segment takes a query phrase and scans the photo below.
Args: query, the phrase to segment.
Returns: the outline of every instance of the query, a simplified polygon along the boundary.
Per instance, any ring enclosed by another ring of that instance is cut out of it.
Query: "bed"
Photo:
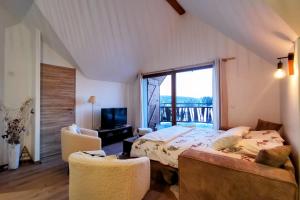
[[[132,146],[131,153],[131,157],[138,157],[147,156],[152,160],[160,162],[161,164],[170,166],[174,168],[178,168],[178,156],[184,151],[188,149],[193,149],[199,151],[211,153],[254,162],[256,155],[260,149],[271,148],[278,146],[282,146],[284,141],[278,132],[266,130],[267,131],[250,131],[246,134],[234,145],[230,147],[217,150],[212,147],[212,143],[227,133],[226,131],[209,129],[194,128],[186,127],[175,126],[147,134],[145,136],[141,137],[134,142]]]

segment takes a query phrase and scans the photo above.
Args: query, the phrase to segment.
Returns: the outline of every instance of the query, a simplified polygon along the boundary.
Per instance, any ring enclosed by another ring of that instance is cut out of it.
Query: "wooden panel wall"
[[[76,71],[75,69],[56,66],[45,64],[41,64],[41,158],[43,158],[54,155],[60,154],[61,152],[60,131],[62,127],[69,126],[73,123],[75,123],[75,98],[76,76]]]

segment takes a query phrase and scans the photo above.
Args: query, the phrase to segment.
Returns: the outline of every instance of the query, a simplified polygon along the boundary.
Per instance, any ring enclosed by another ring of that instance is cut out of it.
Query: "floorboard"
[[[17,170],[7,171],[0,172],[0,200],[14,200],[18,199],[27,200],[68,200],[68,190],[69,178],[66,164],[61,160],[60,156],[53,156],[47,158],[43,160],[41,164],[25,164]],[[173,195],[168,186],[155,183],[152,182],[150,191],[145,196],[144,200],[176,200],[175,196]],[[108,154],[119,153],[114,151],[120,151],[119,147],[117,148],[108,147],[105,149],[109,149]]]

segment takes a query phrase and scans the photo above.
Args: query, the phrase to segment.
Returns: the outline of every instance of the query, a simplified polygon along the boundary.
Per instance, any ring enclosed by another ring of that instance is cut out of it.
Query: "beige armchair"
[[[81,128],[80,131],[81,133],[79,134],[71,132],[67,127],[61,129],[61,141],[62,159],[66,162],[68,162],[68,158],[71,153],[79,151],[85,151],[100,150],[101,148],[101,140],[98,136],[98,132],[97,131]]]
[[[112,158],[111,156],[102,158],[100,157],[94,157],[78,152],[70,155],[69,160],[70,173],[69,190],[69,200],[76,200],[88,199],[95,200],[141,200],[150,188],[150,162],[149,158],[145,157],[123,160]]]

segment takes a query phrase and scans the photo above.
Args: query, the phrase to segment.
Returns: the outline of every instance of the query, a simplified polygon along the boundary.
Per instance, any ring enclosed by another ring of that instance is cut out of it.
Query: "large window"
[[[192,126],[206,128],[213,128],[213,78],[212,65],[207,65],[209,66],[198,67],[182,70],[176,70],[168,72],[143,76],[146,81],[147,111],[147,126],[155,129],[159,129],[169,127],[176,124],[186,126]]]

